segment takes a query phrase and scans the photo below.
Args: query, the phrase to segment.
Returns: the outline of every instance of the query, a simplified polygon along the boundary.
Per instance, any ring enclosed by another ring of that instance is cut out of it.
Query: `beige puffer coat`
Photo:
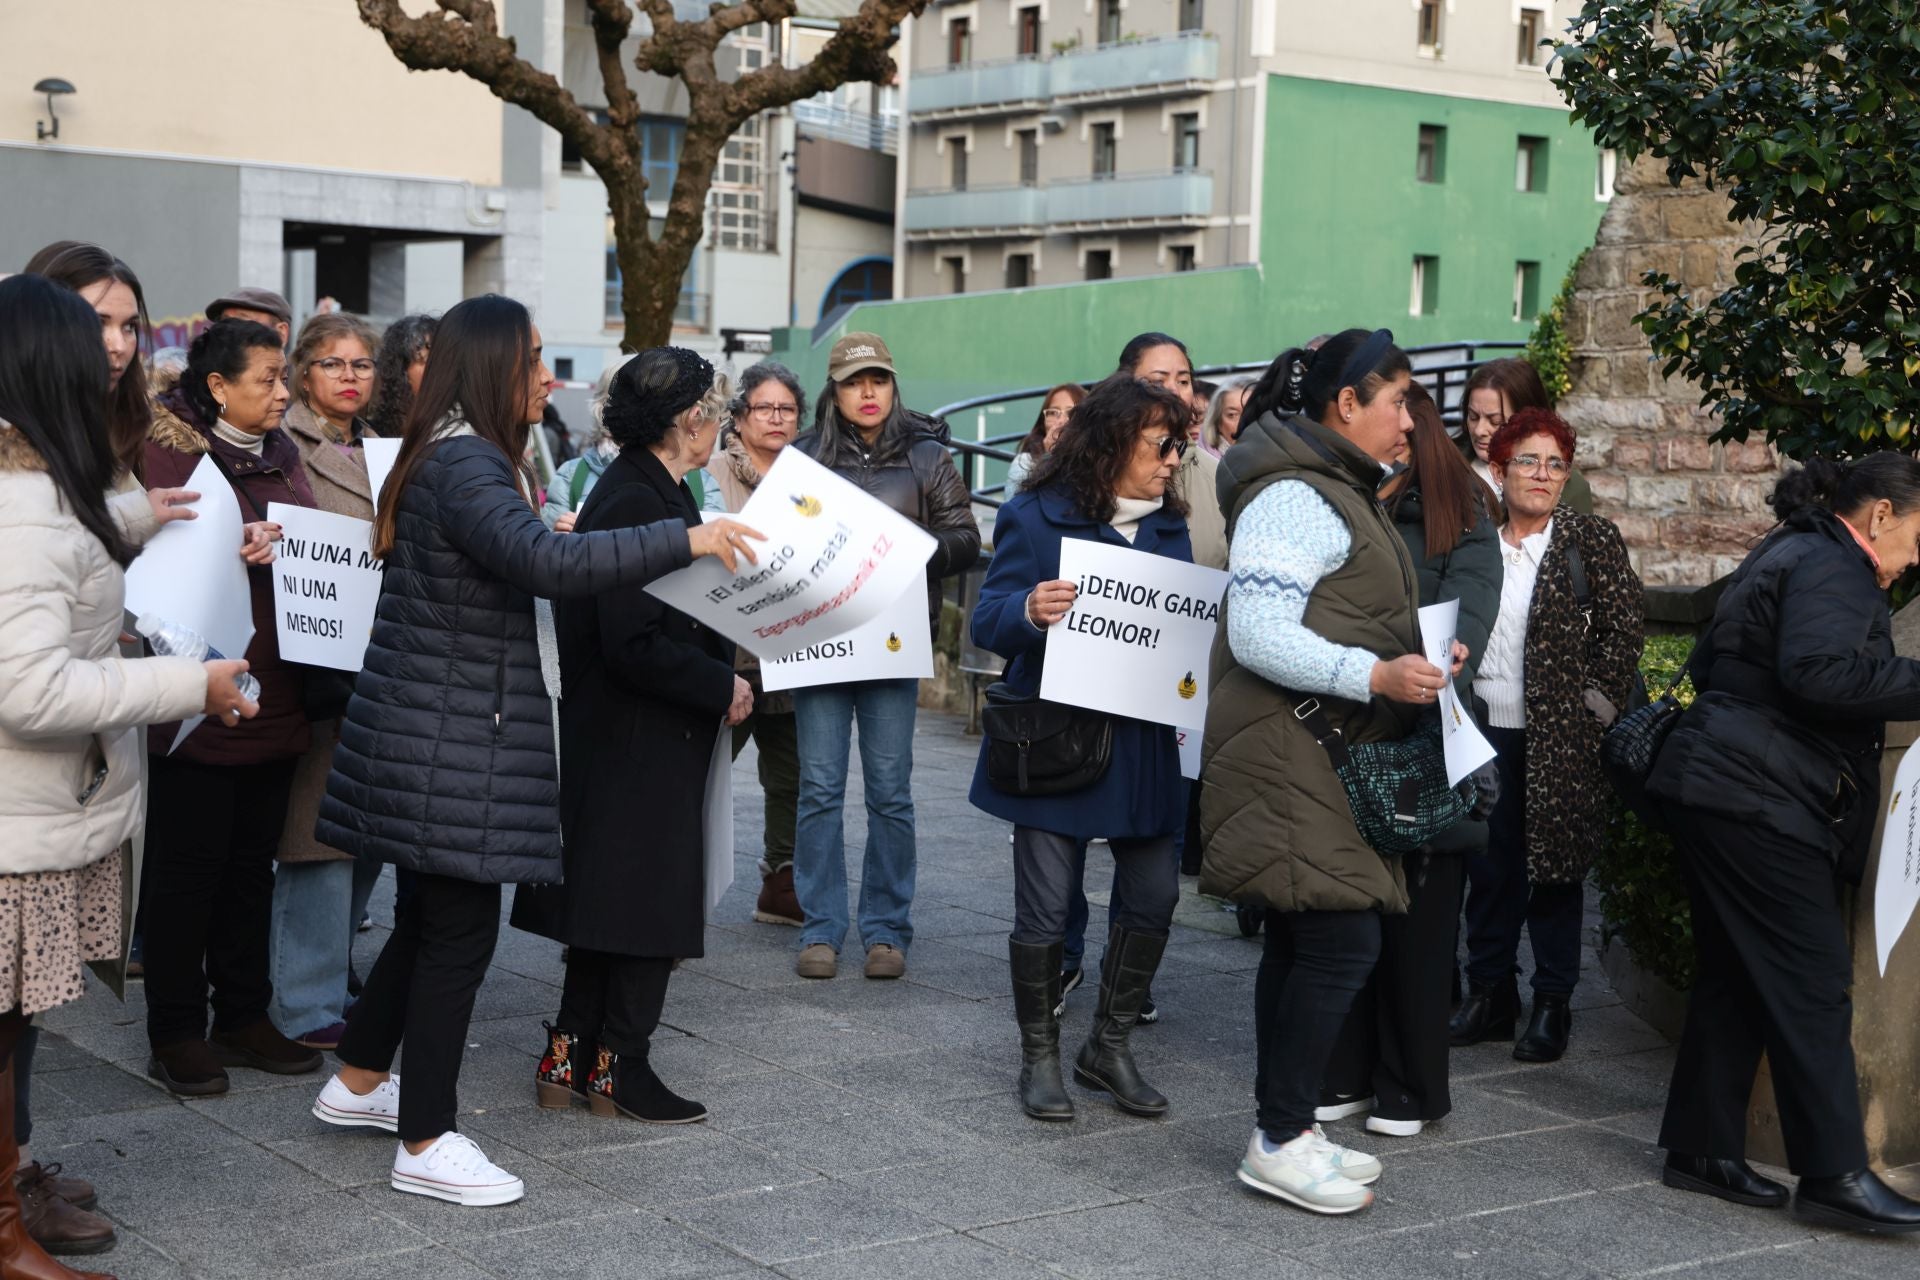
[[[38,450],[16,429],[0,423],[0,520],[7,551],[0,559],[0,874],[76,870],[116,851],[141,825],[145,814],[139,767],[145,750],[143,726],[196,715],[205,704],[206,676],[201,663],[181,658],[122,659],[116,650],[124,615],[124,573],[62,503]],[[113,515],[131,541],[142,543],[158,529],[143,491],[111,498]]]

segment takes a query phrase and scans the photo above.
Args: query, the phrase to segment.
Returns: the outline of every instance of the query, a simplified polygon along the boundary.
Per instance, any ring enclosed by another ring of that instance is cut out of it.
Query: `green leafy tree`
[[[1920,0],[1588,0],[1557,48],[1555,79],[1577,119],[1626,160],[1647,154],[1664,160],[1672,183],[1698,178],[1730,198],[1730,217],[1757,230],[1757,246],[1743,247],[1731,287],[1711,297],[1698,296],[1661,272],[1643,278],[1657,295],[1638,318],[1668,376],[1685,375],[1720,414],[1717,440],[1764,438],[1792,457],[1820,452],[1851,456],[1887,447],[1914,449],[1920,387]]]

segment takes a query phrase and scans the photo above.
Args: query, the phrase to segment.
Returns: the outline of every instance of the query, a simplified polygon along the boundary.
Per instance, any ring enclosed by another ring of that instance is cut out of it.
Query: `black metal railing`
[[[1525,343],[1509,340],[1444,343],[1405,348],[1413,361],[1416,375],[1433,395],[1451,432],[1460,427],[1464,387],[1473,370],[1489,360],[1523,349]],[[1005,480],[990,484],[986,482],[990,466],[1010,464],[1027,428],[974,441],[955,439],[949,445],[975,502],[997,507],[1004,500]],[[956,415],[997,405],[1041,398],[1052,385],[1000,392],[955,402],[933,411],[957,430]],[[1196,370],[1197,377],[1215,381],[1237,375],[1259,373],[1267,367],[1267,361],[1241,364],[1208,366]]]

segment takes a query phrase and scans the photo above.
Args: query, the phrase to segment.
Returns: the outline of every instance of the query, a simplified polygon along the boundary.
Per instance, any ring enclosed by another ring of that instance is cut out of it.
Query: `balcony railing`
[[[1046,191],[1032,186],[1003,186],[948,190],[909,191],[905,202],[904,225],[910,237],[932,239],[948,235],[976,235],[991,231],[1009,234],[1037,234],[1046,222]]]
[[[1051,95],[1058,104],[1162,96],[1192,91],[1216,79],[1220,46],[1216,37],[1193,31],[1163,38],[1132,40],[1070,50],[1051,61]]]
[[[1049,64],[1029,56],[1016,59],[970,63],[946,69],[916,70],[908,82],[907,109],[914,118],[951,118],[1011,113],[1035,108],[1048,98]]]
[[[889,154],[898,154],[898,113],[874,113],[853,110],[824,101],[810,99],[795,103],[793,109],[795,120],[805,134]]]
[[[1089,180],[1049,183],[1046,189],[1046,221],[1055,228],[1084,229],[1191,225],[1205,220],[1213,212],[1213,185],[1211,173],[1201,170],[1179,170],[1167,172],[1122,174]]]

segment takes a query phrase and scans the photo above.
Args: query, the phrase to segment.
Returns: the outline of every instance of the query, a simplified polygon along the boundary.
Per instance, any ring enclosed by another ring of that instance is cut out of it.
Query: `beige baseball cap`
[[[881,370],[898,378],[888,346],[879,335],[868,332],[853,332],[843,336],[834,345],[830,354],[828,377],[838,384],[862,371]]]

